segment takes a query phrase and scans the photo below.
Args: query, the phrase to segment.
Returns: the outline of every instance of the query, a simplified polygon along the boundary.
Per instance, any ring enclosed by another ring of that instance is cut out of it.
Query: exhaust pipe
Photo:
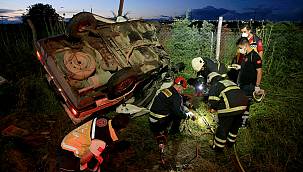
[[[117,18],[116,17],[116,22],[123,22],[127,21],[127,19],[121,15],[124,15],[122,14],[123,12],[124,0],[120,0],[119,8]]]
[[[120,0],[119,8],[118,12],[118,16],[122,16],[124,3],[124,0]]]

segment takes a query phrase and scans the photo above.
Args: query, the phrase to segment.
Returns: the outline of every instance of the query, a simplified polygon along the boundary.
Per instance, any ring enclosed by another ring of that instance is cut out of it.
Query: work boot
[[[226,143],[226,147],[230,148],[234,148],[233,147],[235,143],[233,142],[231,142],[227,141]]]
[[[171,129],[169,133],[171,135],[179,135],[181,133],[179,129]]]
[[[169,134],[173,135],[180,134],[180,131],[181,119],[174,119],[172,124],[170,130]]]
[[[209,145],[211,149],[218,153],[222,153],[224,148],[221,148],[215,145],[213,140],[209,140]]]
[[[246,128],[248,123],[249,117],[249,115],[243,115],[242,118],[242,126],[240,127],[245,128]]]

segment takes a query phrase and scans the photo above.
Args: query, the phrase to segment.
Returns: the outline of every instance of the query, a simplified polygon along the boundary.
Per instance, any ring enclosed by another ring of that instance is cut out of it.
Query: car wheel
[[[87,36],[89,33],[89,29],[95,29],[97,24],[97,22],[93,15],[91,13],[85,12],[81,12],[72,17],[72,18],[68,24],[67,29],[67,34],[69,37],[76,38],[81,38]]]
[[[133,68],[129,67],[125,68],[124,68],[115,73],[109,80],[107,84],[108,90],[109,91],[108,96],[109,99],[113,99],[123,95],[131,90],[134,86],[137,80],[137,74]]]

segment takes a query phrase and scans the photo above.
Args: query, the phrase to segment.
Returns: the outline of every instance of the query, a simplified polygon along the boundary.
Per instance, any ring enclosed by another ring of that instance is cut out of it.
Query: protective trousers
[[[218,126],[214,137],[214,141],[213,148],[216,149],[222,149],[224,148],[226,144],[231,145],[232,145],[236,142],[236,138],[238,133],[238,131],[242,124],[242,114],[240,115],[228,116],[220,117],[219,115],[218,119],[219,118]]]
[[[252,98],[255,87],[255,85],[251,84],[247,85],[240,85],[240,88],[243,92],[244,90],[245,95],[247,96],[249,100],[248,102],[247,109],[245,111],[243,116],[242,117],[242,127],[244,127],[248,126],[249,117],[249,113],[250,105],[252,104],[253,100],[253,98]]]

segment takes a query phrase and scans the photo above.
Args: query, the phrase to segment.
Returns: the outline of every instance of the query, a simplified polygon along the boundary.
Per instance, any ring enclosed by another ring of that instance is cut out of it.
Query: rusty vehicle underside
[[[120,22],[97,21],[91,13],[83,12],[73,17],[67,27],[67,34],[42,39],[36,42],[37,56],[47,73],[48,80],[63,99],[63,106],[75,124],[93,113],[100,110],[125,101],[133,96],[138,92],[144,93],[149,88],[153,87],[153,84],[161,79],[161,75],[169,65],[169,57],[160,44],[156,36],[156,29],[153,24],[139,20]],[[146,95],[139,95],[140,98]]]

